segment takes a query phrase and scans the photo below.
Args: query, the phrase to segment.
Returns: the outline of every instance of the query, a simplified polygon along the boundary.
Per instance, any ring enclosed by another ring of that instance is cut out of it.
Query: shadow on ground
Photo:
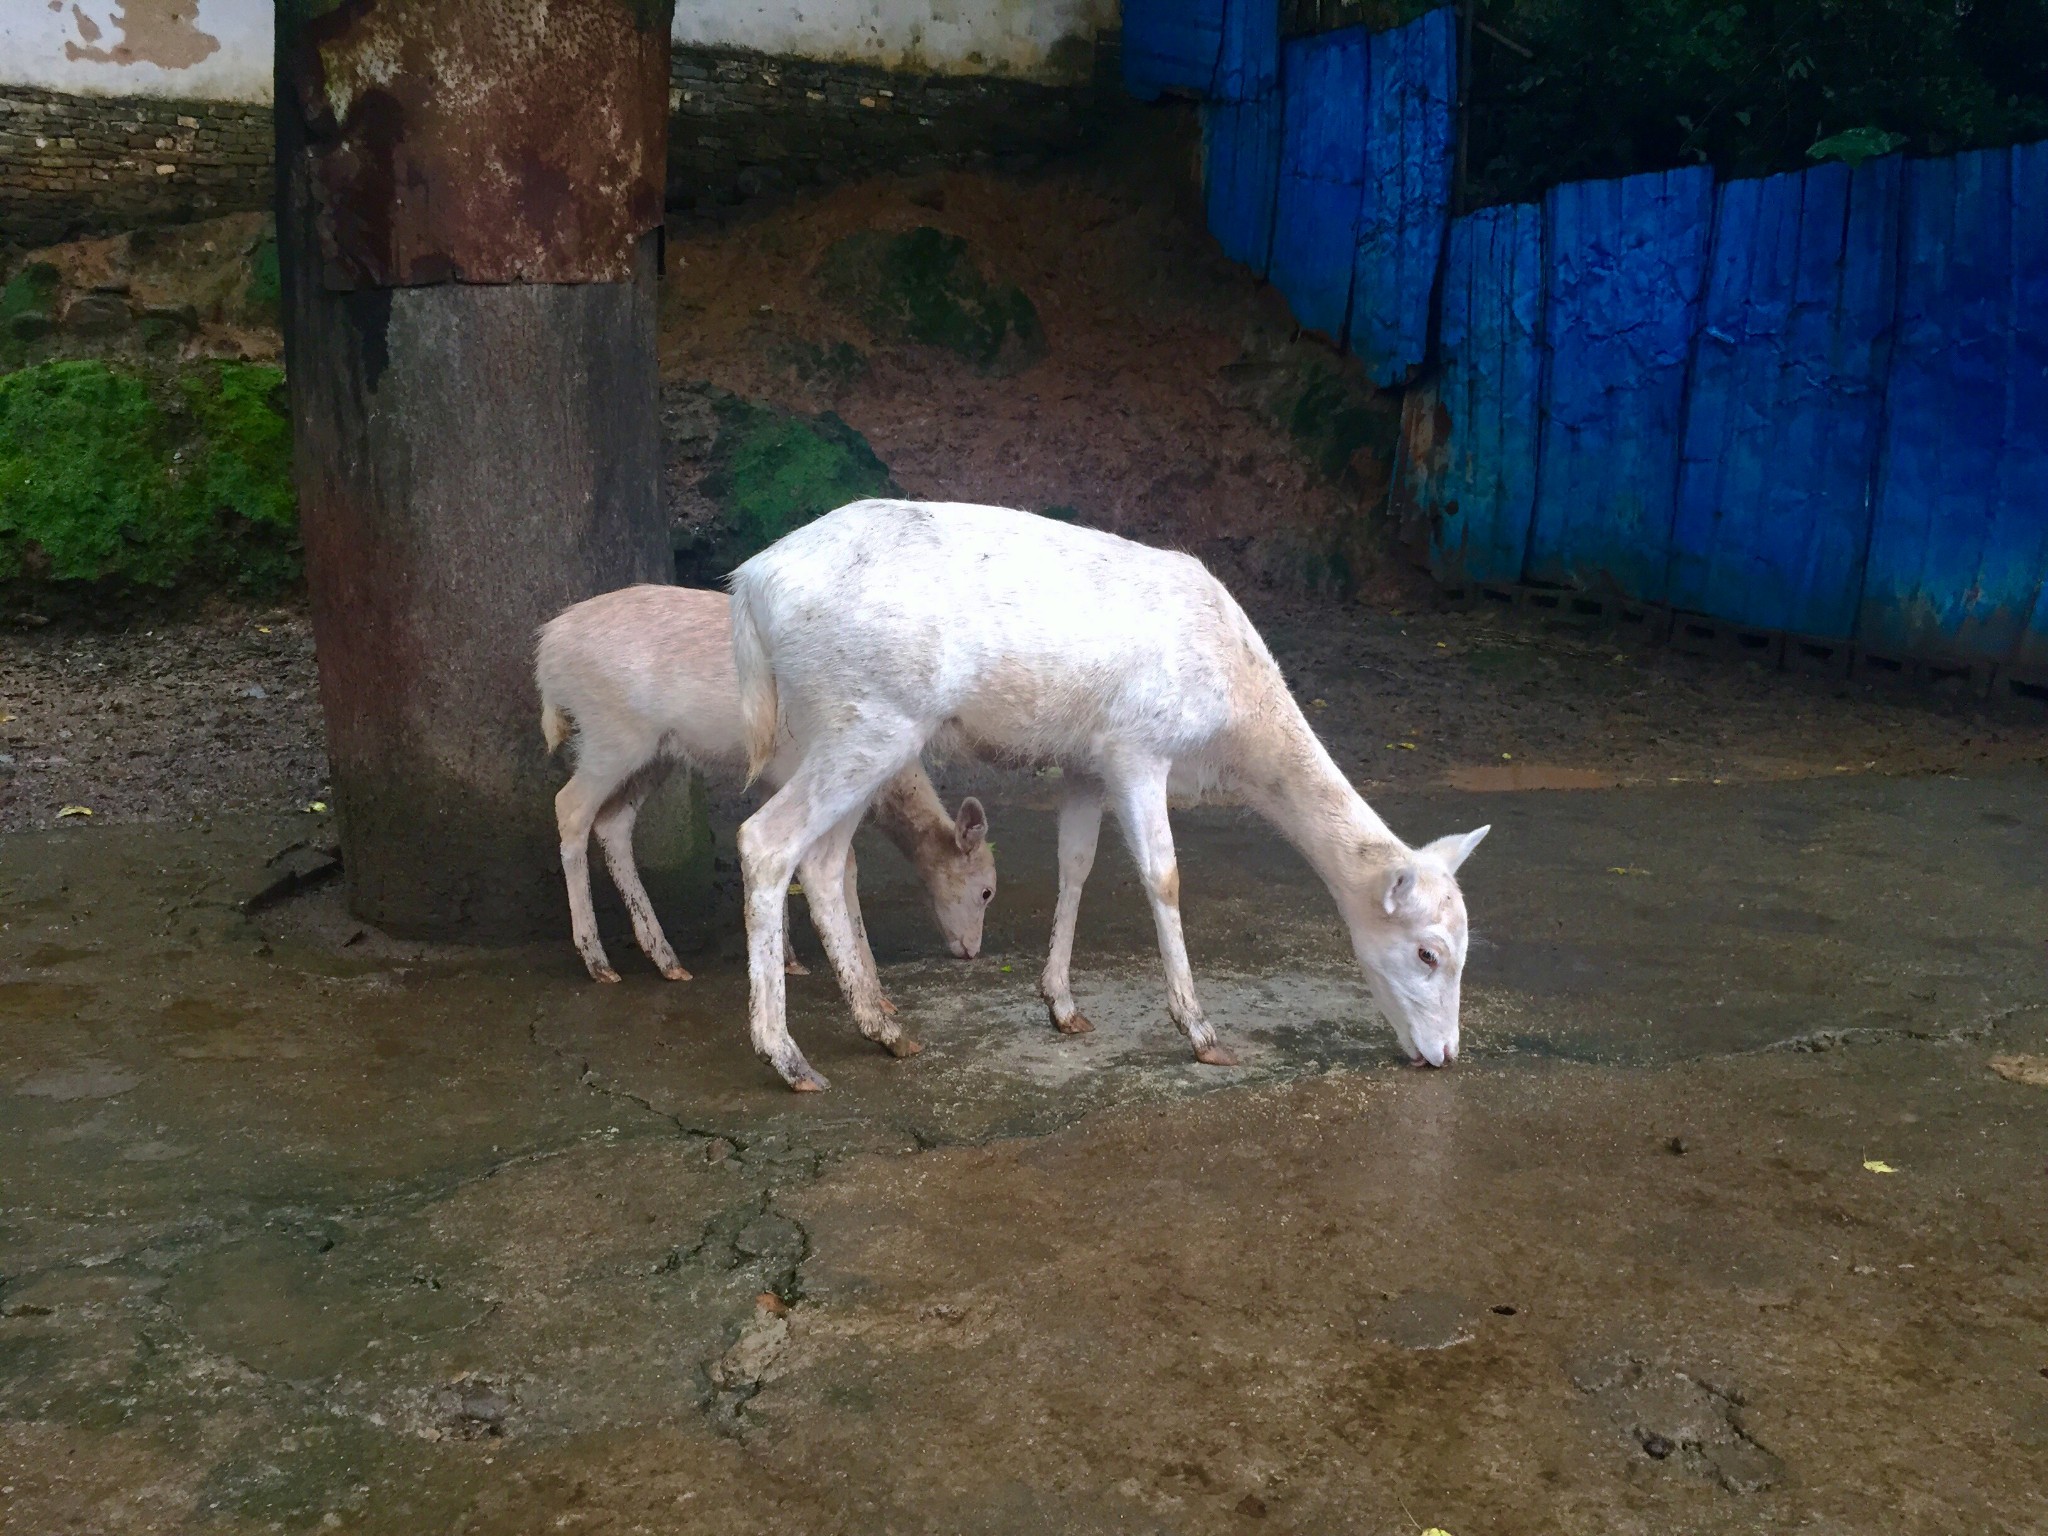
[[[1415,1531],[2034,1531],[2048,1523],[2048,1097],[1987,1063],[2048,1045],[2048,779],[2009,776],[1386,799],[1381,809],[1412,840],[1490,820],[1496,832],[1466,872],[1475,929],[1464,1061],[1440,1075],[1400,1067],[1314,878],[1251,821],[1211,811],[1180,816],[1187,921],[1204,1001],[1245,1068],[1195,1067],[1165,1021],[1148,916],[1121,855],[1105,855],[1084,910],[1076,992],[1099,1032],[1059,1038],[1032,995],[1052,898],[1050,785],[1021,785],[995,816],[1004,884],[980,961],[939,959],[905,871],[882,847],[862,859],[877,953],[925,1055],[893,1062],[857,1038],[823,976],[792,985],[792,1027],[834,1090],[789,1096],[748,1053],[731,936],[674,987],[636,960],[620,988],[589,985],[568,947],[467,954],[358,937],[329,888],[249,918],[236,908],[294,825],[70,828],[0,840],[0,1523],[24,1531]]]

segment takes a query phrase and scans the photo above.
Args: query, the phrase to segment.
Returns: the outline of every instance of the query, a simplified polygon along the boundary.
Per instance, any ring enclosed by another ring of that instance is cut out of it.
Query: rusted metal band
[[[447,283],[585,283],[630,281],[638,239],[662,223],[670,44],[668,0],[286,0],[278,6],[280,98],[303,122],[300,174],[316,212],[324,287],[341,290]]]

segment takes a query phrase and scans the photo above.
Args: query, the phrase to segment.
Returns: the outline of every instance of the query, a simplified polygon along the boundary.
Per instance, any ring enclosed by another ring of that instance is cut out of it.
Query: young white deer
[[[575,944],[595,980],[617,982],[599,939],[592,903],[587,845],[594,828],[642,949],[669,980],[690,980],[665,938],[634,864],[631,836],[639,805],[675,761],[736,776],[747,760],[731,642],[730,601],[723,593],[644,584],[591,598],[566,610],[541,629],[536,661],[544,737],[551,753],[575,732],[575,772],[555,798],[558,828]],[[954,955],[971,959],[980,948],[984,917],[996,885],[985,812],[973,797],[963,801],[957,816],[948,816],[921,765],[913,758],[884,785],[874,807],[876,823],[908,857],[923,880],[938,925]],[[879,987],[858,908],[855,866],[850,858],[829,876],[838,898],[820,910],[820,882],[805,868],[805,890],[829,953],[841,950]],[[765,769],[771,787],[781,783],[794,758]],[[790,970],[800,970],[784,936],[780,957]]]
[[[1064,770],[1055,928],[1040,988],[1057,1028],[1076,1033],[1092,1027],[1075,1007],[1069,976],[1074,926],[1105,800],[1120,821],[1149,895],[1167,975],[1169,1012],[1203,1063],[1234,1065],[1197,1005],[1183,939],[1167,796],[1202,795],[1250,804],[1302,852],[1330,888],[1376,999],[1411,1058],[1438,1066],[1455,1058],[1468,921],[1455,873],[1488,828],[1408,849],[1345,780],[1297,707],[1265,645],[1231,594],[1196,560],[1013,510],[869,500],[842,508],[796,531],[740,567],[732,583],[735,656],[752,766],[800,753],[784,784],[739,831],[749,931],[752,1043],[793,1089],[825,1087],[787,1034],[782,966],[783,889],[800,860],[835,868],[871,796],[933,739],[993,757],[1057,763]],[[898,1032],[867,979],[843,967],[838,976],[862,1032],[894,1047]]]

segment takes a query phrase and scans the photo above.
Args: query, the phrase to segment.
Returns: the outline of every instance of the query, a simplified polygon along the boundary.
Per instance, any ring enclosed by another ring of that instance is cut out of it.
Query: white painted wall
[[[1047,76],[1055,47],[1066,37],[1091,42],[1098,25],[1117,16],[1115,0],[677,0],[674,35],[678,43],[744,48],[770,54],[848,61],[942,73],[1013,75],[1026,78]]]
[[[128,95],[263,102],[271,96],[273,0],[0,0],[0,83],[35,86],[80,95]]]
[[[995,74],[1055,79],[1058,43],[1071,37],[1086,42],[1117,16],[1117,0],[677,0],[674,34],[677,42],[956,74]],[[267,102],[271,92],[273,0],[0,0],[0,82],[87,95],[134,95]]]

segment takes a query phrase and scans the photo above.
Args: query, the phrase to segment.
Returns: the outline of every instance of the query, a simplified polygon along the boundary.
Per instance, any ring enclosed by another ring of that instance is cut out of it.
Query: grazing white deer
[[[1018,511],[965,505],[864,500],[815,520],[742,565],[732,581],[735,649],[751,766],[787,762],[792,741],[801,760],[738,835],[747,898],[753,1045],[794,1089],[824,1088],[787,1033],[781,965],[783,889],[800,860],[835,869],[870,797],[933,739],[996,759],[1058,763],[1065,787],[1059,834],[1060,884],[1052,945],[1040,988],[1057,1028],[1078,1033],[1091,1027],[1074,1005],[1069,974],[1074,925],[1106,801],[1121,823],[1150,899],[1167,976],[1169,1012],[1203,1063],[1234,1065],[1197,1005],[1183,939],[1168,792],[1244,802],[1268,818],[1303,854],[1329,886],[1377,1000],[1410,1058],[1438,1065],[1455,1058],[1468,921],[1455,873],[1489,828],[1408,849],[1345,780],[1299,710],[1267,648],[1233,597],[1197,560]],[[893,1047],[897,1032],[867,980],[845,969],[839,977],[862,1032]]]
[[[556,797],[558,832],[576,946],[595,980],[617,982],[599,939],[592,903],[587,845],[594,828],[642,949],[669,980],[690,980],[665,938],[634,864],[631,836],[639,805],[675,761],[736,775],[747,759],[731,641],[730,601],[723,593],[643,584],[594,597],[569,608],[542,627],[535,659],[544,737],[551,753],[575,732],[575,772]],[[954,955],[971,959],[980,947],[985,913],[996,886],[984,808],[971,796],[949,817],[921,765],[912,759],[885,784],[873,808],[877,824],[908,857],[923,880],[936,921]],[[855,865],[850,858],[829,876],[838,899],[821,901],[820,883],[805,870],[806,893],[829,953],[842,949],[873,981],[874,963],[859,916]],[[794,758],[764,771],[771,786],[780,784]],[[781,957],[790,970],[800,970],[784,935]]]

